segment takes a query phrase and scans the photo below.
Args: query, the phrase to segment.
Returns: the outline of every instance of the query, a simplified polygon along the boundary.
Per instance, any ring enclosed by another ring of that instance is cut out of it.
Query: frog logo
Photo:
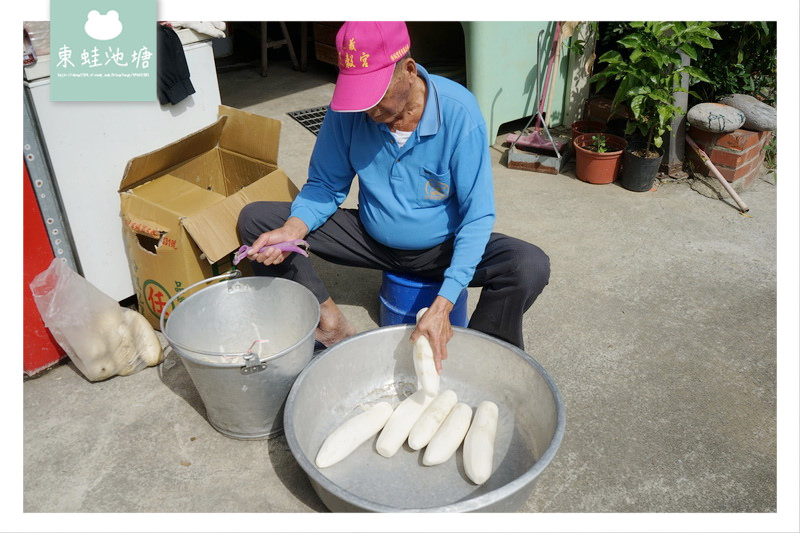
[[[121,34],[123,28],[119,18],[118,12],[114,10],[109,10],[105,15],[101,15],[97,10],[93,10],[88,13],[86,22],[83,29],[90,38],[103,41],[114,39]]]
[[[449,184],[437,180],[431,179],[426,182],[425,189],[425,199],[430,200],[443,200],[449,195]]]

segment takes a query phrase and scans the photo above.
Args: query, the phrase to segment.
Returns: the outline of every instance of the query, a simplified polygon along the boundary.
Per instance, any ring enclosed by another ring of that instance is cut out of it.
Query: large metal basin
[[[460,448],[450,460],[438,466],[422,466],[422,451],[414,451],[405,444],[395,456],[386,459],[375,451],[375,437],[340,462],[325,469],[317,469],[314,460],[323,441],[331,431],[366,405],[379,399],[388,400],[395,404],[417,389],[409,337],[415,326],[399,325],[378,328],[347,339],[322,352],[300,373],[287,398],[284,415],[284,430],[290,449],[323,502],[331,511],[380,512],[511,512],[519,510],[530,496],[538,476],[552,460],[562,440],[565,424],[564,406],[558,389],[541,365],[520,349],[474,330],[455,327],[441,379],[441,390],[452,388],[460,400],[475,408],[482,400],[491,400],[500,407],[492,474],[486,483],[477,487],[465,476]]]

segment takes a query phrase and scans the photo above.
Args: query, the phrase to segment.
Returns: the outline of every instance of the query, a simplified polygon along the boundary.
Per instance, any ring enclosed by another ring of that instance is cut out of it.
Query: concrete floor
[[[642,513],[669,513],[630,527],[703,530],[702,517],[684,513],[714,513],[712,529],[777,530],[777,336],[776,183],[769,175],[741,195],[752,211],[742,216],[730,199],[709,198],[694,191],[686,181],[663,183],[654,191],[634,194],[617,185],[590,185],[575,179],[571,164],[559,176],[507,169],[503,150],[492,149],[499,231],[537,243],[551,256],[552,281],[524,318],[526,351],[543,365],[560,389],[567,411],[566,434],[560,449],[522,510],[526,513],[604,513],[587,522],[579,515],[508,516],[507,528],[548,526],[553,529],[608,528],[619,531]],[[64,364],[24,383],[23,512],[30,513],[319,513],[327,511],[290,452],[284,437],[259,441],[235,441],[215,431],[204,418],[204,408],[176,354],[169,353],[164,365],[94,384],[84,379],[72,364]],[[254,68],[219,74],[222,103],[278,119],[283,123],[279,165],[301,186],[315,137],[285,113],[328,104],[333,88],[331,70],[320,64],[301,74],[276,61],[265,79]],[[376,327],[380,273],[318,264],[334,298],[361,332]],[[245,515],[188,515],[177,521],[161,514],[155,527],[230,528],[253,516]],[[454,519],[436,528],[470,530],[483,523],[495,530],[498,523]],[[260,517],[255,528],[294,528],[298,522]],[[71,514],[53,521],[58,525],[92,517]],[[298,518],[310,530],[320,523],[302,514]],[[478,297],[470,289],[470,309]],[[383,528],[404,527],[401,520]]]

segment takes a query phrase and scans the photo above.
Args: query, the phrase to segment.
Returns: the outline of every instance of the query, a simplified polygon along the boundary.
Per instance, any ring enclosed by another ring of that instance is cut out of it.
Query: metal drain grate
[[[317,135],[327,111],[327,106],[323,106],[290,112],[287,114],[315,135]]]

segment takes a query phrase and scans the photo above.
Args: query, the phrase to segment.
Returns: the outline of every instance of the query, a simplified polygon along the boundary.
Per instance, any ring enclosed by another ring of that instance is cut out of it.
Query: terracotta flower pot
[[[571,126],[572,137],[573,139],[579,135],[587,133],[594,133],[605,132],[606,128],[605,124],[603,122],[590,120],[578,120],[580,121],[573,122]]]
[[[583,181],[595,184],[606,184],[614,182],[619,172],[622,155],[627,143],[623,138],[607,134],[605,134],[607,152],[599,153],[591,149],[594,143],[593,138],[598,133],[588,133],[577,136],[573,141],[576,161],[576,176]]]

